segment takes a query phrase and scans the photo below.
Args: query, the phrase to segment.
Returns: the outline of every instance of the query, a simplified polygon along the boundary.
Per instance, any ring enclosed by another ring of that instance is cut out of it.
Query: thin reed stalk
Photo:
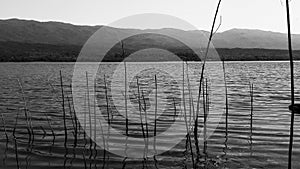
[[[104,73],[104,84],[105,90],[106,104],[108,120],[108,126],[109,124],[108,129],[107,140],[106,149],[107,150],[109,150],[109,145],[108,143],[110,135],[110,126],[112,122],[112,118],[110,118],[109,107],[108,92],[107,84],[106,80],[106,76]],[[103,129],[102,132],[103,134]],[[104,159],[105,161],[105,156]],[[101,123],[100,124],[101,126]]]
[[[104,151],[103,149],[104,153],[104,159],[105,157],[106,143],[105,141],[103,129],[101,122],[101,121],[102,120],[98,119],[100,127],[102,139],[103,141],[103,145]]]
[[[88,114],[89,121],[89,125],[90,137],[93,137],[92,136],[92,122],[91,117],[90,102],[90,97],[88,77],[88,72],[86,72],[86,82],[87,98]],[[92,139],[90,138],[89,141],[90,139],[90,148],[89,146],[90,153],[90,157],[88,158],[91,158],[92,154]]]
[[[19,115],[19,113],[17,113],[17,116],[14,127],[13,132],[14,143],[15,147],[14,146],[15,150],[15,153],[17,165],[17,168],[20,169],[19,160],[18,147],[17,138],[15,134],[15,133],[17,126]]]
[[[125,169],[126,167],[126,161],[127,157],[124,157],[123,161],[122,162],[123,166],[122,164],[122,169]]]
[[[200,107],[201,88],[202,82],[204,75],[205,66],[208,55],[208,54],[210,47],[211,42],[213,37],[215,33],[218,29],[220,26],[220,24],[216,31],[214,29],[220,5],[222,0],[219,0],[214,17],[213,23],[211,29],[209,38],[206,49],[204,57],[204,60],[202,66],[200,79],[199,84],[198,98],[197,105],[196,117],[195,121],[194,130],[194,134],[195,142],[197,150],[195,151],[199,152],[198,139],[198,130],[197,132],[198,126],[198,118]]]
[[[83,154],[82,152],[84,163],[84,165],[85,169],[87,169],[87,163],[85,155],[85,148],[83,152]]]
[[[249,89],[250,93],[250,141],[252,142],[253,127],[253,83],[250,83],[249,85],[250,91]]]
[[[147,139],[149,135],[148,134],[149,129],[148,131],[147,117],[147,107],[146,100],[145,99],[143,89],[142,92],[141,90],[142,96],[144,107],[143,109],[145,114],[145,119],[146,133],[146,134]]]
[[[94,160],[96,159],[97,153],[97,147],[96,149],[97,143],[96,145],[97,141],[97,135],[96,137],[97,133],[97,127],[96,118],[97,120],[96,111],[96,107],[97,109],[96,102],[96,95],[97,97],[96,92],[96,80],[95,78],[94,87],[94,95],[93,99],[94,115],[94,143],[95,141],[94,145],[94,149],[95,153]]]
[[[140,120],[142,132],[143,137],[145,141],[146,144],[146,142],[145,138],[146,138],[145,134],[143,121],[142,114],[142,108],[141,104],[140,91],[139,81],[137,77],[137,83],[138,97],[139,110],[140,114]]]
[[[61,88],[62,104],[63,116],[64,130],[65,134],[64,147],[67,148],[67,142],[68,136],[66,135],[68,135],[67,131],[66,122],[66,117],[65,106],[65,102],[64,98],[65,98],[64,94],[63,83],[62,71],[60,69],[60,84]]]
[[[157,128],[157,95],[158,97],[157,92],[157,77],[155,73],[155,108],[154,123],[154,139],[153,148],[155,152],[155,154],[157,153],[156,148],[156,134],[157,130],[156,132]]]
[[[49,118],[47,113],[45,113],[46,119],[51,131],[53,138],[53,144],[54,144],[56,136],[55,135],[54,130],[52,126]]]
[[[56,137],[54,131],[53,127],[52,127],[50,118],[49,117],[47,111],[45,114],[47,122],[50,128],[53,138],[52,142],[52,146],[50,146],[49,154],[50,153],[51,155],[53,145],[54,145]],[[56,92],[54,87],[49,80],[48,78],[48,83],[50,87],[51,88],[53,93],[57,93]],[[52,99],[57,100],[55,98]]]
[[[28,143],[34,142],[32,140],[34,136],[33,136],[34,134],[31,123],[29,122],[31,121],[29,117],[29,114],[27,106],[27,102],[25,98],[25,94],[24,91],[23,86],[19,79],[17,79],[20,89],[21,89],[22,97],[24,104],[24,112],[26,121],[26,125],[29,137],[28,139]]]
[[[75,124],[72,113],[72,109],[70,99],[68,95],[66,97],[67,99],[69,110],[70,117],[72,124],[74,131],[75,129]],[[76,135],[75,134],[75,130],[73,133],[74,138],[75,140]]]
[[[142,96],[144,107],[145,119],[146,133],[146,154],[148,154],[148,150],[149,136],[148,124],[147,115],[147,105],[145,99],[143,90],[140,92],[142,92]]]
[[[125,80],[124,84],[125,90],[125,97],[124,95],[125,99],[125,116],[126,120],[125,118],[126,122],[126,134],[128,137],[128,110],[127,105],[128,107],[127,102],[128,104],[127,99],[127,71],[126,62],[124,62],[124,72]],[[123,42],[122,44],[122,50],[123,48]]]
[[[106,104],[107,111],[108,121],[109,126],[111,124],[109,111],[109,107],[108,92],[106,78],[106,77],[104,74],[104,78],[105,90]]]
[[[3,127],[6,138],[7,142],[8,142],[9,139],[8,134],[6,128],[6,123],[3,115],[0,111],[3,124]]]
[[[86,114],[88,113],[84,112],[84,120],[83,133],[84,137],[83,135],[84,139],[84,143],[85,141],[84,148],[87,144],[86,135],[86,124],[87,126],[86,119]],[[87,104],[87,93],[85,93],[84,100],[84,106],[86,112]]]
[[[175,119],[173,119],[175,123],[177,113],[176,102],[174,97],[171,99],[173,99],[174,109],[174,117],[173,118]]]
[[[70,96],[67,95],[67,99],[68,103],[70,116],[72,122],[73,130],[75,131],[72,131],[74,138],[73,147],[72,152],[73,150],[73,155],[69,163],[70,163],[70,168],[74,167],[73,166],[73,162],[76,158],[76,154],[77,140],[77,121],[75,112],[74,103],[72,97],[72,87],[70,83],[69,88],[70,92]]]
[[[189,124],[190,126],[188,127],[191,127],[191,122],[192,122],[191,118],[192,116],[194,121],[195,119],[195,115],[194,106],[194,102],[191,89],[189,74],[189,71],[187,62],[185,62],[186,64],[186,70],[187,74],[186,72],[188,86],[189,98],[190,116],[189,114]]]
[[[144,139],[145,145],[144,154],[144,158],[146,157],[146,153],[148,145],[148,143],[146,139],[146,136],[143,122],[142,111],[141,98],[140,94],[141,95],[139,83],[138,77],[137,76],[137,81],[138,97],[139,108],[140,116],[140,121],[141,125],[142,133]],[[148,140],[148,137],[147,138]]]
[[[75,128],[73,125],[74,131],[74,147],[75,149],[77,145],[78,135],[78,119],[77,119],[75,110],[73,98],[72,95],[73,97],[72,89],[72,85],[70,84],[69,88],[70,86],[71,101],[72,105],[71,103],[72,108],[73,112],[73,115],[71,115],[72,121],[74,121],[75,125]],[[72,111],[70,111],[70,115],[72,112]]]
[[[206,124],[207,120],[207,101],[206,96],[207,98],[206,94],[207,90],[206,91],[204,87],[207,87],[207,82],[206,85],[202,85],[202,89],[203,93],[202,91],[203,105],[203,114],[204,112],[203,121],[203,128],[204,126],[203,130],[204,128],[203,133],[204,133],[203,139],[204,143],[203,141],[204,148],[203,146],[203,153],[205,154],[205,158],[206,160],[207,152],[207,139],[206,141],[207,128]],[[206,80],[203,83],[208,81]]]
[[[294,106],[294,74],[293,57],[292,47],[291,32],[290,16],[289,1],[290,0],[286,0],[286,9],[287,19],[288,37],[288,46],[289,50],[290,66],[290,71],[291,89],[291,105]],[[292,167],[292,151],[293,147],[294,125],[294,110],[293,106],[291,112],[290,130],[289,148],[288,161],[288,169],[291,169]]]
[[[226,132],[225,131],[226,137],[226,141],[228,138],[228,92],[227,85],[226,76],[226,72],[224,60],[222,61],[223,71],[224,78],[225,90],[225,118]]]
[[[185,80],[185,74],[184,61],[182,66],[183,68],[182,72],[183,70],[182,83],[182,95],[183,105],[184,113],[184,117],[187,133],[187,140],[189,144],[191,155],[192,163],[194,169],[195,167],[195,165],[193,152],[192,143],[191,139],[190,132],[187,120],[186,108],[185,97],[185,82],[184,84]]]

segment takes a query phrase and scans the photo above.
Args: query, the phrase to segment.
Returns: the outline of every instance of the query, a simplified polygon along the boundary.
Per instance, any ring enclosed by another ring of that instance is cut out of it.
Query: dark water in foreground
[[[0,70],[1,74],[0,88],[0,113],[0,168],[28,168],[192,168],[191,152],[185,137],[171,149],[157,156],[145,159],[131,158],[125,158],[109,152],[91,142],[88,135],[84,135],[83,129],[90,128],[82,123],[78,127],[78,131],[73,130],[76,123],[70,85],[74,65],[70,63],[1,63]],[[200,155],[197,161],[194,140],[192,139],[193,156],[198,167],[219,168],[287,168],[290,114],[287,108],[290,102],[289,79],[289,62],[226,62],[226,78],[228,89],[229,108],[228,125],[228,139],[225,138],[224,94],[221,90],[213,96],[214,92],[223,85],[221,77],[217,77],[217,82],[210,78],[212,85],[217,84],[215,90],[212,86],[207,93],[211,93],[210,113],[212,116],[221,110],[222,116],[213,134],[207,139],[207,150],[203,154],[203,146],[200,145]],[[150,69],[144,72],[139,73],[141,89],[147,96],[144,108],[148,106],[149,133],[153,133],[153,111],[149,105],[153,105],[153,91],[148,94],[146,88],[153,79],[153,75],[157,74],[158,86],[164,90],[158,90],[159,105],[167,104],[166,120],[160,122],[161,132],[166,128],[163,122],[172,122],[174,111],[180,112],[180,97],[182,79],[181,74],[177,74],[173,69],[181,70],[179,62],[173,66],[169,62],[169,66],[163,65],[157,66],[168,72],[174,72],[173,78],[165,73],[160,74]],[[108,108],[112,112],[118,110],[124,113],[123,101],[124,93],[122,80],[109,73],[115,67],[107,64],[100,68],[99,78],[96,85],[97,103],[101,110],[106,111],[106,101],[103,74],[107,75],[108,92],[115,91],[115,96],[109,96],[108,101],[114,100],[114,106]],[[295,169],[300,165],[300,116],[295,116],[293,165]],[[198,88],[199,74],[196,66],[191,64],[190,82],[191,86],[191,96],[194,100],[195,108]],[[128,92],[129,102],[138,106],[136,80],[128,75],[129,87],[133,90]],[[249,82],[253,83],[254,87],[253,116],[253,127],[251,136],[250,119],[250,105]],[[300,62],[295,62],[296,103],[300,95],[299,87],[300,83]],[[131,120],[129,133],[133,136],[142,138],[142,133],[137,122]],[[114,121],[112,125],[124,133],[124,122],[119,114],[113,114]],[[59,70],[63,73],[65,116],[63,112]],[[128,74],[136,73],[139,67],[146,68],[145,63],[128,66]],[[171,136],[175,138],[186,134],[186,128],[177,128],[177,134]],[[221,70],[220,65],[208,67],[209,72],[217,76],[216,70]],[[82,90],[83,95],[82,102],[87,112],[87,92]],[[112,144],[120,145],[123,141],[112,135]],[[158,148],[165,149],[171,142]],[[90,100],[90,107],[94,107],[93,100]],[[130,119],[139,118],[133,114]],[[186,103],[188,113],[190,103]],[[131,109],[139,110],[139,106]],[[83,116],[77,116],[81,121]],[[167,93],[173,97],[166,97]],[[26,129],[30,126],[30,132]],[[67,137],[65,137],[65,125]],[[74,139],[77,134],[77,141]],[[203,121],[199,121],[200,126]]]

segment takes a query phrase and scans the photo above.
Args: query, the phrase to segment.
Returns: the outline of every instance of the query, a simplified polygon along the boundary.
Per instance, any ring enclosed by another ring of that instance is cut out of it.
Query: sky
[[[0,5],[0,19],[7,19],[11,18],[28,19],[42,21],[56,21],[82,25],[107,25],[124,17],[138,14],[149,13],[156,13],[165,14],[177,17],[186,21],[193,25],[200,30],[210,30],[214,13],[219,0],[1,0]],[[286,13],[285,0],[222,0],[219,13],[222,17],[222,24],[219,30],[221,32],[234,28],[255,29],[277,32],[287,32],[286,19]],[[292,33],[300,34],[300,0],[291,0],[290,5]]]

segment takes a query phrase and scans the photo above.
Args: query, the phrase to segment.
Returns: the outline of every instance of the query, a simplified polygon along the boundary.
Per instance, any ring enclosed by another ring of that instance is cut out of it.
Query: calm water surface
[[[0,168],[28,168],[192,168],[191,154],[185,137],[170,150],[159,155],[147,159],[125,158],[106,151],[89,140],[88,133],[85,137],[83,130],[90,128],[82,123],[75,132],[74,108],[70,85],[74,66],[74,63],[0,63],[0,80],[0,109],[1,115],[0,126]],[[200,145],[200,154],[197,161],[199,168],[206,166],[210,168],[286,168],[287,164],[289,135],[290,113],[287,108],[290,102],[289,62],[284,62],[225,62],[229,105],[228,128],[228,139],[225,138],[225,112],[224,89],[224,82],[217,72],[223,68],[217,65],[208,66],[208,82],[210,98],[210,113],[213,119],[214,115],[221,111],[222,117],[214,133],[207,141],[207,149],[203,154],[203,146]],[[168,126],[167,122],[172,123],[173,113],[180,110],[180,103],[182,88],[182,71],[181,63],[158,64],[158,68],[162,68],[166,72],[148,68],[146,63],[128,64],[128,101],[133,105],[138,105],[137,93],[137,85],[135,77],[139,77],[141,91],[145,92],[145,98],[144,109],[148,110],[149,126],[149,133],[153,133],[153,112],[152,108],[154,100],[153,85],[154,75],[157,75],[159,105],[168,105],[164,107],[165,113],[158,125],[158,132],[163,132]],[[124,113],[124,91],[122,75],[114,75],[112,70],[119,69],[122,73],[125,68],[115,63],[108,63],[100,67],[95,85],[97,106],[104,112],[107,111],[105,94],[104,75],[106,79],[108,93],[115,92],[115,96],[108,94],[109,103],[113,101],[114,106],[108,107],[113,119],[112,126],[124,134],[125,130],[122,112]],[[189,64],[190,96],[187,88],[185,98],[193,98],[195,108],[196,104],[199,78],[198,64]],[[293,165],[297,169],[300,165],[300,117],[295,115]],[[300,95],[300,62],[295,62],[295,81],[296,103]],[[250,105],[249,83],[254,84],[253,119],[252,135],[250,127]],[[142,137],[140,124],[133,121],[129,122],[130,126],[129,133],[131,137]],[[59,70],[63,73],[65,116],[63,112]],[[82,90],[82,104],[87,107],[87,92]],[[186,135],[186,128],[178,128],[178,136]],[[112,142],[121,145],[121,141],[112,135]],[[138,106],[133,106],[131,110],[139,110]],[[138,73],[138,67],[146,69]],[[67,130],[67,138],[65,134],[64,122]],[[130,119],[139,118],[133,114]],[[83,116],[78,115],[78,119],[82,121]],[[94,64],[81,64],[86,67]],[[193,139],[193,152],[196,153]],[[161,145],[162,150],[168,145]],[[200,128],[203,121],[200,117]],[[187,103],[187,111],[189,111],[189,103]],[[94,107],[92,99],[90,106]],[[30,126],[30,132],[26,129]],[[77,140],[74,139],[77,132]],[[169,71],[175,73],[170,75]]]

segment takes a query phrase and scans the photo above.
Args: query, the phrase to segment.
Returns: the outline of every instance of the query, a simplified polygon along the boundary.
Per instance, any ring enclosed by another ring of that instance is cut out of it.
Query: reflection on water
[[[42,168],[166,168],[191,168],[193,165],[188,137],[184,137],[177,145],[170,150],[154,157],[142,159],[126,158],[116,155],[104,150],[88,138],[93,134],[83,132],[92,126],[77,122],[71,94],[71,79],[74,65],[70,63],[2,63],[0,68],[1,72],[0,118],[0,168]],[[289,62],[227,62],[226,67],[226,78],[228,89],[228,133],[226,133],[225,110],[223,110],[223,117],[213,135],[200,148],[200,155],[196,161],[199,167],[209,166],[211,168],[286,168],[287,164],[289,125],[290,114],[288,108],[290,95],[289,90]],[[161,71],[147,69],[143,72],[128,77],[129,87],[127,105],[132,105],[131,109],[134,113],[129,114],[128,129],[126,131],[125,108],[123,80],[119,78],[112,78],[113,74],[109,72],[117,66],[113,64],[105,64],[99,69],[96,90],[97,99],[87,102],[87,91],[82,91],[86,111],[96,103],[100,108],[103,115],[107,111],[111,112],[112,126],[131,137],[144,138],[141,128],[148,127],[148,135],[149,139],[154,134],[155,114],[155,83],[154,75],[157,75],[159,107],[163,105],[167,105],[156,124],[158,133],[167,129],[174,117],[174,112],[180,112],[181,108],[180,104],[182,88],[182,79],[169,77]],[[190,71],[189,75],[191,90],[186,89],[185,98],[193,98],[193,102],[186,103],[187,112],[197,107],[197,82],[199,82],[199,72],[196,64],[189,64]],[[295,169],[299,165],[300,149],[299,138],[300,132],[299,117],[295,116],[295,130],[293,164]],[[214,109],[223,109],[225,105],[224,97],[219,97],[223,98],[210,103],[210,113],[214,114]],[[296,100],[299,96],[300,74],[298,70],[300,63],[295,62],[295,72]],[[249,82],[253,83],[253,104],[252,129],[251,126],[251,99],[249,91]],[[140,123],[139,110],[148,112],[147,122]],[[64,103],[61,92],[59,70],[62,70],[64,90]],[[186,135],[186,128],[178,128],[178,135]],[[200,114],[199,127],[203,126],[203,113]],[[194,140],[191,136],[192,151],[196,153]],[[117,143],[119,139],[110,134],[111,141]],[[105,92],[112,93],[113,86],[115,94],[105,96]],[[212,79],[208,79],[209,84],[217,84]],[[113,102],[114,106],[107,107],[107,102]],[[211,86],[208,93],[212,93],[215,89]],[[128,75],[133,70],[128,66]],[[180,69],[181,62],[175,68]],[[172,66],[163,67],[172,70]],[[104,73],[107,79],[104,83]],[[137,84],[136,76],[140,80]],[[156,148],[163,148],[164,144]],[[89,120],[88,114],[84,117]],[[93,113],[93,107],[89,110]],[[212,68],[210,72],[215,72]],[[109,116],[105,116],[107,121]],[[223,95],[222,91],[218,91]]]

